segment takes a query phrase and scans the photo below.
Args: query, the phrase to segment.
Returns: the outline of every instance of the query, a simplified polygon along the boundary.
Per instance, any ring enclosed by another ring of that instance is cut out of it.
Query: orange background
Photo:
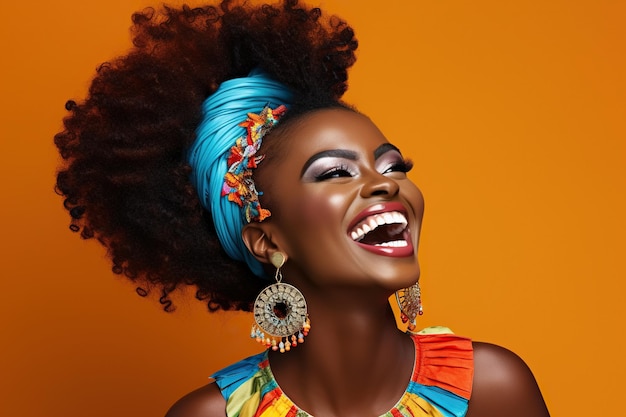
[[[445,324],[458,333],[504,345],[519,353],[532,366],[553,416],[620,415],[626,368],[624,332],[626,177],[625,2],[589,0],[503,2],[498,0],[448,1],[358,1],[318,0],[323,7],[348,19],[360,39],[359,61],[351,74],[351,91],[346,98],[372,117],[416,164],[412,176],[426,195],[427,207],[421,250],[425,312],[422,325]],[[206,314],[202,303],[181,300],[174,315],[162,312],[158,303],[138,298],[131,284],[112,274],[101,247],[95,242],[83,242],[68,230],[69,219],[52,189],[57,158],[51,136],[60,129],[65,99],[82,97],[97,64],[128,49],[129,14],[153,2],[147,0],[11,2],[3,5],[1,87],[2,113],[2,278],[0,376],[0,416],[159,416],[181,395],[204,383],[211,372],[258,349],[247,337],[250,320],[245,314]]]

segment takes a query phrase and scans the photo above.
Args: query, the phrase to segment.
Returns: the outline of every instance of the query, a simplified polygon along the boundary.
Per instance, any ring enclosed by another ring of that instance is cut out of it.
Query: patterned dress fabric
[[[415,361],[411,379],[405,392],[395,406],[380,417],[462,417],[466,414],[471,391],[473,376],[473,353],[472,344],[469,339],[453,335],[445,328],[429,328],[411,335],[415,346]],[[227,417],[313,417],[300,409],[286,396],[278,385],[269,366],[268,350],[234,364],[212,375],[227,402]]]

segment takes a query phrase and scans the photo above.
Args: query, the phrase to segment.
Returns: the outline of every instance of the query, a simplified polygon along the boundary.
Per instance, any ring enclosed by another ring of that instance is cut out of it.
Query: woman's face
[[[268,165],[261,164],[255,177],[272,215],[267,221],[271,224],[272,238],[280,250],[288,255],[288,261],[283,270],[286,280],[298,276],[310,280],[316,285],[376,285],[391,291],[414,284],[419,277],[417,250],[423,210],[423,199],[419,189],[406,177],[407,165],[397,148],[393,146],[366,116],[344,109],[324,109],[306,115],[290,124],[287,128],[269,140],[283,140],[275,155],[268,155]]]

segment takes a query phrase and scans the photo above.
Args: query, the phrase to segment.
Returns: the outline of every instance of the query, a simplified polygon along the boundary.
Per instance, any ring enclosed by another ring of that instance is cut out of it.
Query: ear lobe
[[[270,262],[271,255],[277,251],[277,247],[270,237],[262,223],[253,222],[245,225],[242,231],[242,238],[247,248],[257,260],[265,264],[269,264]]]

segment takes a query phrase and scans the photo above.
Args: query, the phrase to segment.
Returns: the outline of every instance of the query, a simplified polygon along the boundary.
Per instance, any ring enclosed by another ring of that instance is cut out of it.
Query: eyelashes
[[[397,172],[408,173],[413,167],[414,165],[411,159],[402,159],[402,161],[398,162],[395,163],[382,173]]]
[[[356,175],[356,172],[346,165],[342,163],[342,165],[331,168],[319,174],[315,175],[315,181],[318,182],[324,181],[329,179],[347,177],[352,177]]]
[[[358,171],[346,164],[341,164],[330,168],[318,174],[314,175],[315,182],[320,182],[332,179],[341,178],[353,177],[358,175]],[[409,159],[402,158],[401,160],[393,163],[381,172],[382,175],[398,172],[404,174],[408,173],[413,167],[413,162]]]

